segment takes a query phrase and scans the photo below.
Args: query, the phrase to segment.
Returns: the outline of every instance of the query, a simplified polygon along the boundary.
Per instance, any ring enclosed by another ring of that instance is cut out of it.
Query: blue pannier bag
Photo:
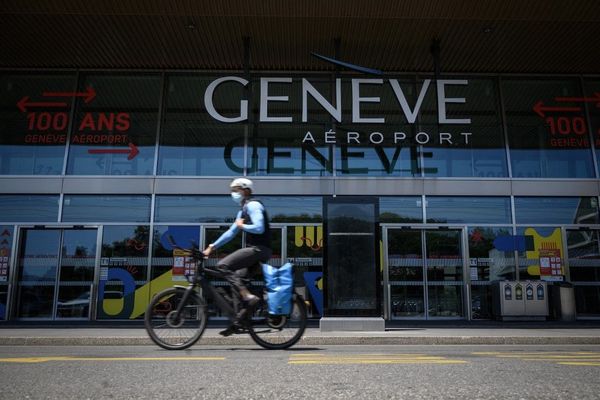
[[[268,308],[269,314],[276,315],[288,315],[291,313],[293,285],[293,266],[291,263],[287,263],[282,266],[277,268],[267,264],[262,264],[264,278],[267,290],[268,304]]]

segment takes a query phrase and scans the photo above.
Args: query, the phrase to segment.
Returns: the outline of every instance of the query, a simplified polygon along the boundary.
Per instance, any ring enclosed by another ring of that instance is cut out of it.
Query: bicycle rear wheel
[[[250,317],[247,322],[250,335],[257,344],[267,349],[283,349],[288,348],[298,342],[306,329],[307,317],[306,305],[301,295],[294,294],[292,300],[292,313],[288,316],[269,316],[267,302],[263,299],[256,304],[249,312]]]
[[[170,350],[181,350],[189,347],[199,340],[206,327],[207,319],[206,304],[197,293],[191,293],[178,316],[176,310],[183,300],[186,289],[177,287],[164,290],[153,297],[147,308],[145,316],[145,327],[152,341],[161,347]]]

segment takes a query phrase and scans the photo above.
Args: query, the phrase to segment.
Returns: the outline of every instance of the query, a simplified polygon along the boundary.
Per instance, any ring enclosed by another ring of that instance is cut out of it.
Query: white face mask
[[[232,192],[231,195],[232,199],[236,204],[241,205],[242,199],[243,201],[243,196],[241,193],[237,192]]]

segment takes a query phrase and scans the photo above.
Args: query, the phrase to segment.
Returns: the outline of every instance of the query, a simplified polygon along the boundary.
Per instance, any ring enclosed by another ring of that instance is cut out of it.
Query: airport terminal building
[[[600,7],[596,1],[560,2],[501,2],[485,6],[474,0],[429,1],[237,1],[133,0],[121,3],[98,0],[83,2],[63,0],[33,3],[7,0],[0,7],[0,321],[131,320],[142,318],[150,297],[159,290],[184,282],[189,260],[172,250],[164,237],[171,234],[183,245],[193,240],[205,247],[230,226],[238,208],[229,197],[229,182],[236,177],[250,177],[271,218],[274,266],[291,260],[295,266],[295,285],[309,303],[310,316],[381,317],[385,320],[483,320],[501,317],[497,303],[504,301],[547,301],[554,288],[573,285],[576,319],[600,319],[600,52]],[[219,258],[243,245],[242,235],[216,253]],[[561,318],[550,306],[536,318]]]

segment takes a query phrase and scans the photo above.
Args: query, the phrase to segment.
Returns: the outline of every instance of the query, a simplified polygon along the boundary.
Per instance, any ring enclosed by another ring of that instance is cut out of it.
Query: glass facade
[[[599,80],[570,78],[543,79],[502,77],[442,76],[389,75],[384,79],[359,79],[354,75],[292,74],[263,75],[187,73],[6,73],[0,74],[0,137],[0,174],[9,175],[77,175],[232,176],[242,174],[258,176],[333,176],[519,178],[596,178],[593,150],[598,148],[598,108],[577,101],[585,95],[591,96],[599,90]],[[76,97],[65,97],[65,92],[77,93]]]
[[[380,264],[383,275],[379,289],[387,319],[492,319],[492,285],[501,280],[569,281],[575,285],[578,316],[600,318],[600,283],[596,269],[599,205],[600,109],[588,100],[600,91],[600,79],[585,77],[543,77],[444,75],[388,74],[374,78],[345,73],[139,72],[4,72],[0,74],[0,231],[0,319],[140,319],[149,298],[157,291],[184,280],[179,256],[169,247],[165,237],[173,234],[183,245],[193,241],[203,246],[213,241],[233,223],[236,207],[227,194],[226,183],[231,177],[246,176],[257,181],[257,196],[270,214],[274,251],[270,263],[277,266],[288,260],[295,264],[295,285],[307,301],[311,318],[323,316],[324,290],[344,282],[324,283],[327,253],[326,212],[322,203],[332,196],[374,196],[378,209],[376,254],[364,263]],[[216,253],[211,265],[246,242],[242,235]],[[338,245],[339,258],[349,250]]]

